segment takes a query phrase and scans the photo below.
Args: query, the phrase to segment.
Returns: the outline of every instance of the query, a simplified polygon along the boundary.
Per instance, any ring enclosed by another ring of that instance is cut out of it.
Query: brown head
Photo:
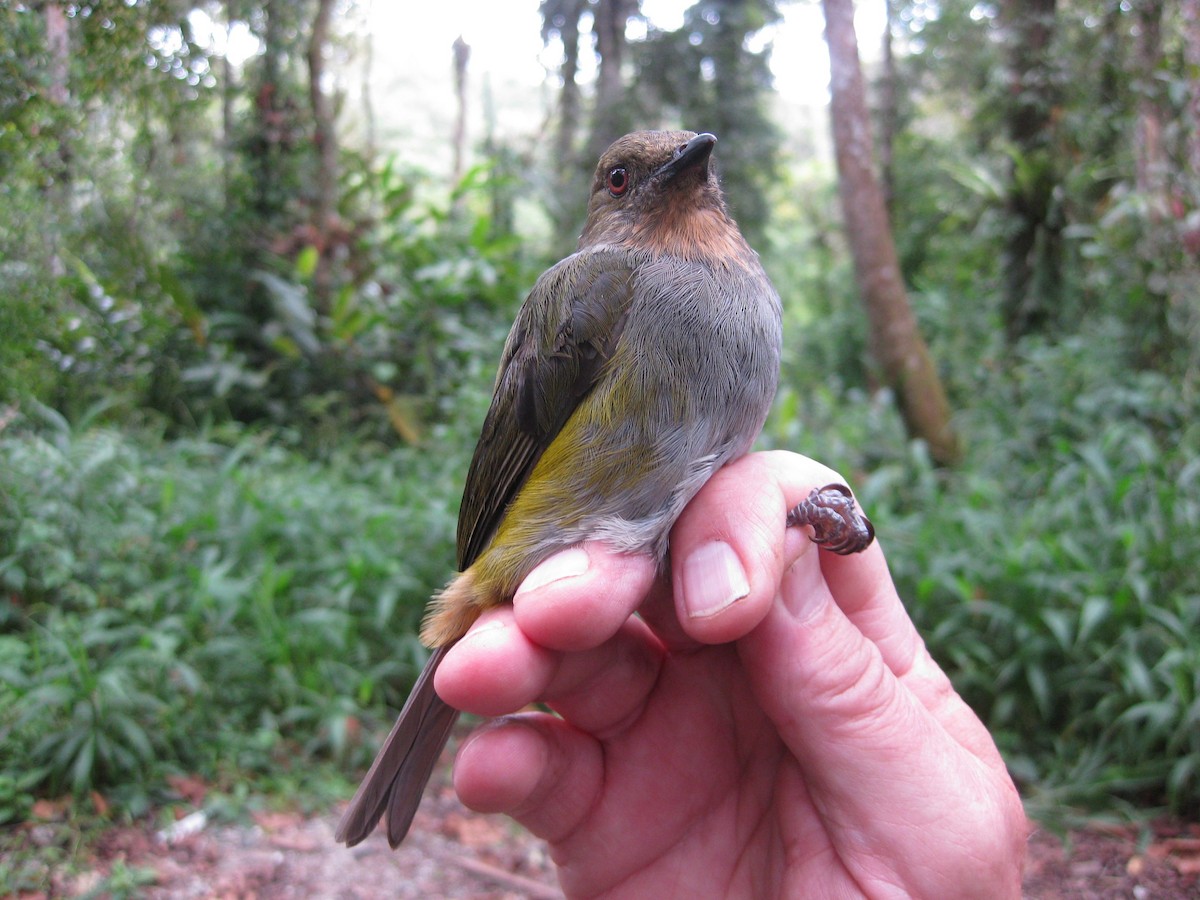
[[[689,132],[646,131],[628,134],[614,142],[602,155],[597,166],[588,207],[588,217],[579,241],[580,250],[600,245],[611,245],[721,263],[738,263],[752,252],[729,216],[710,156],[717,139],[712,135]]]

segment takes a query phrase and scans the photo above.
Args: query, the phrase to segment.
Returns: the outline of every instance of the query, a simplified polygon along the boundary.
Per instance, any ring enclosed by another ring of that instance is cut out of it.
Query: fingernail
[[[747,576],[737,555],[729,545],[723,542],[714,542],[698,547],[685,561],[682,576],[683,601],[689,616],[693,618],[702,618],[716,614],[749,594],[749,585]]]
[[[477,623],[464,635],[463,641],[473,640],[480,637],[487,637],[495,633],[505,631],[509,624],[504,620],[500,618],[492,618],[492,619]]]
[[[528,574],[518,589],[517,594],[529,592],[556,581],[581,575],[587,571],[590,565],[590,560],[586,551],[578,546],[557,553],[542,562]]]

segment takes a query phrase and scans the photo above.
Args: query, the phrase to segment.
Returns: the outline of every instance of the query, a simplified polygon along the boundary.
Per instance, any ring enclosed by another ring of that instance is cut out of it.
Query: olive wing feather
[[[465,570],[488,545],[511,500],[522,487],[540,457],[599,378],[618,341],[633,297],[635,265],[625,254],[605,251],[572,255],[548,271],[538,280],[519,312],[505,346],[491,404],[468,474],[459,516],[457,549],[459,570]]]

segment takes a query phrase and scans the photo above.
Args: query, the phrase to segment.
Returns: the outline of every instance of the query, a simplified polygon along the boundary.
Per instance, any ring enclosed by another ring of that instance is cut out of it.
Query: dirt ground
[[[0,895],[24,898],[79,897],[214,898],[248,900],[415,898],[559,898],[554,871],[543,845],[503,817],[472,814],[459,804],[443,777],[428,792],[407,841],[398,851],[390,851],[381,832],[350,851],[333,841],[339,809],[315,818],[292,812],[257,813],[252,823],[235,826],[209,826],[199,813],[181,818],[169,835],[146,827],[115,827],[105,832],[89,851],[90,864],[70,875],[54,876],[50,892],[10,894],[0,884]],[[1200,897],[1200,825],[1166,821],[1147,826],[1094,826],[1070,832],[1067,842],[1041,830],[1031,840],[1025,875],[1025,897],[1045,900],[1125,898],[1156,900]],[[136,873],[135,886],[114,890],[119,872]],[[36,843],[37,824],[20,825]]]
[[[165,900],[184,898],[225,898],[241,900],[298,900],[310,898],[369,900],[376,898],[561,898],[554,872],[542,844],[502,817],[477,815],[461,807],[449,786],[441,786],[427,794],[408,838],[398,850],[391,851],[381,831],[349,851],[333,839],[340,809],[314,819],[294,813],[257,814],[253,825],[205,830],[165,845],[156,835],[116,833],[107,854],[127,854],[127,864],[153,867],[159,875],[156,883],[145,887],[140,896]]]

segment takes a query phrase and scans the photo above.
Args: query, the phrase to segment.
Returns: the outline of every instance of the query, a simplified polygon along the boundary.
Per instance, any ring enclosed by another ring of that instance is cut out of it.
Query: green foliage
[[[804,386],[804,391],[840,391],[864,387],[867,364],[866,325],[855,290],[850,257],[838,223],[838,196],[830,171],[812,165],[802,173],[783,179],[778,191],[774,224],[761,260],[781,296],[784,314],[784,339],[781,378],[783,398],[786,402],[790,386]]]
[[[649,119],[664,119],[691,130],[713,132],[722,141],[718,155],[731,212],[753,246],[761,248],[771,211],[768,197],[779,172],[778,149],[783,137],[766,110],[772,86],[769,45],[751,50],[757,35],[781,19],[774,0],[745,1],[703,0],[687,9],[682,27],[672,32],[654,30],[635,48],[639,65],[637,95]]]
[[[947,4],[902,3],[895,6],[898,85],[900,131],[891,168],[897,177],[893,222],[907,275],[922,283],[913,264],[929,256],[928,236],[943,242],[957,224],[962,248],[974,261],[944,255],[945,270],[925,273],[934,281],[978,271],[987,290],[971,292],[973,301],[988,300],[988,316],[1002,315],[1013,334],[1040,332],[1059,337],[1074,334],[1079,321],[1098,314],[1120,318],[1128,330],[1121,338],[1137,348],[1134,364],[1163,371],[1183,361],[1173,358],[1195,345],[1200,317],[1195,300],[1200,284],[1193,248],[1200,187],[1194,176],[1188,135],[1196,131],[1186,104],[1195,84],[1187,66],[1178,8],[1153,4],[1037,4],[1024,8],[954,2]],[[1147,51],[1145,38],[1156,15],[1161,15],[1161,46]],[[1008,287],[1004,310],[991,286],[1001,276]],[[1027,46],[1044,27],[1045,48]],[[939,214],[932,207],[939,197],[944,210]]]
[[[298,428],[317,450],[348,429],[416,440],[426,421],[437,421],[464,378],[473,378],[480,339],[490,347],[530,280],[504,211],[495,204],[509,180],[491,165],[479,166],[451,189],[416,171],[347,150],[341,157],[337,220],[317,228],[310,219],[315,166],[307,110],[308,3],[225,8],[261,41],[263,51],[237,72],[196,44],[189,6],[131,3],[104,15],[85,5],[68,16],[73,66],[58,98],[51,101],[44,17],[24,6],[0,14],[0,86],[0,159],[5,175],[0,188],[0,329],[0,402],[34,398],[74,419],[103,400],[112,418],[157,415],[182,428],[231,419]]]
[[[835,388],[811,378],[786,386],[767,433],[773,443],[805,451],[845,471],[875,523],[899,588],[931,650],[997,739],[1011,768],[1036,807],[1166,806],[1191,815],[1200,807],[1200,578],[1200,397],[1193,386],[1134,368],[1119,350],[1126,333],[1118,319],[1088,322],[1078,337],[1060,343],[1024,342],[1004,369],[977,367],[972,401],[959,416],[959,427],[971,440],[968,461],[956,472],[933,468],[919,444],[905,448],[902,425],[890,399]]]
[[[370,444],[314,464],[265,436],[232,431],[164,443],[145,433],[135,438],[95,427],[75,430],[47,411],[39,428],[7,431],[0,445],[0,735],[6,750],[0,769],[0,815],[17,819],[28,809],[29,793],[100,790],[131,811],[141,810],[171,770],[214,776],[222,771],[265,772],[289,760],[327,758],[361,763],[362,747],[352,739],[362,709],[398,703],[423,654],[413,635],[424,602],[452,569],[453,515],[467,446],[461,435],[441,428],[429,438],[439,451],[389,450]]]
[[[358,223],[344,246],[324,249],[335,259],[335,284],[327,309],[316,306],[315,275],[320,250],[301,236],[251,260],[224,255],[227,237],[197,218],[199,231],[182,252],[183,284],[204,316],[205,343],[172,360],[174,393],[155,400],[165,409],[182,404],[191,419],[228,417],[298,428],[320,448],[336,440],[349,428],[383,438],[396,423],[396,396],[406,400],[411,422],[402,435],[415,441],[421,422],[439,420],[461,384],[491,367],[516,304],[532,278],[514,235],[496,227],[487,202],[501,176],[490,164],[472,169],[449,195],[437,192],[427,174],[403,169],[392,159],[377,170],[362,162],[346,171],[341,194],[344,220]]]
[[[513,228],[515,198],[560,182],[499,144],[454,187],[400,163],[341,151],[336,221],[316,227],[312,214],[315,163],[303,59],[312,4],[227,4],[220,12],[244,24],[262,49],[238,70],[196,45],[188,5],[138,2],[70,7],[72,51],[66,97],[52,99],[44,18],[32,3],[0,11],[0,546],[0,824],[27,818],[35,795],[100,791],[127,814],[145,810],[171,772],[300,779],[286,764],[362,764],[357,722],[379,725],[423,657],[413,634],[422,604],[451,571],[453,510],[505,327],[535,272]],[[1196,176],[1183,161],[1193,126],[1178,9],[1165,11],[1161,59],[1148,70],[1138,58],[1139,6],[1058,7],[1052,46],[1019,94],[1008,72],[1012,31],[997,8],[973,3],[895,4],[899,83],[890,201],[900,259],[917,318],[946,380],[969,456],[957,471],[938,470],[906,436],[890,396],[875,389],[830,172],[818,160],[786,173],[777,164],[764,29],[779,18],[775,3],[696,2],[677,33],[652,32],[634,51],[639,75],[631,96],[649,119],[716,131],[729,199],[785,298],[784,382],[764,442],[812,454],[847,473],[877,525],[899,585],[933,651],[996,735],[1024,789],[1042,804],[1200,806],[1200,507]],[[1031,287],[1051,318],[1038,340],[1004,342],[1005,253],[1019,203],[1038,205],[1062,252],[1045,255]],[[1138,179],[1138,118],[1150,98],[1162,114],[1167,193],[1157,195]],[[1025,147],[1012,138],[1013,113],[1024,103],[1049,118]],[[117,869],[105,891],[136,893],[140,873]],[[222,808],[242,808],[249,788],[240,780]],[[25,883],[17,865],[0,859],[0,880]],[[586,4],[558,4],[547,15],[578,18]]]

